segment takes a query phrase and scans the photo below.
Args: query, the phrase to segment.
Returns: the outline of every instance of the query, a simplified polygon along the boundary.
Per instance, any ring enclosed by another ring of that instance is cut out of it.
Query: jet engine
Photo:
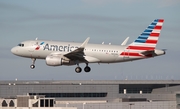
[[[70,64],[70,60],[61,55],[54,55],[56,56],[52,55],[50,55],[46,57],[46,64],[50,66],[57,66],[66,65]]]

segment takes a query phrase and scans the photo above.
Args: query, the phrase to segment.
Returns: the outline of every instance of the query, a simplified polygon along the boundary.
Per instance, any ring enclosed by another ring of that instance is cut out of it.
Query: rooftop
[[[34,84],[40,84],[38,85],[45,84],[55,84],[53,85],[58,84],[69,84],[74,85],[79,84],[77,85],[88,84],[180,84],[180,80],[27,80],[29,81],[25,80],[6,80],[4,81],[0,81],[0,85],[8,84],[11,85],[19,85],[17,84],[21,85]]]

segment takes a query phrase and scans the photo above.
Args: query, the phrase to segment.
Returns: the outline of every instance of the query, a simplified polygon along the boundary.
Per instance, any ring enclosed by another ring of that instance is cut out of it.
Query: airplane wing
[[[73,51],[70,52],[66,54],[59,54],[59,52],[55,52],[49,55],[63,55],[66,60],[66,58],[73,61],[79,60],[77,61],[84,62],[99,62],[100,60],[96,58],[88,56],[85,56],[84,51],[85,47],[87,44],[90,38],[88,37],[81,45],[81,46]]]
[[[81,46],[73,51],[70,52],[66,54],[64,54],[64,56],[71,60],[77,60],[82,61],[86,61],[84,58],[84,49],[88,42],[90,38],[88,37],[82,44]]]

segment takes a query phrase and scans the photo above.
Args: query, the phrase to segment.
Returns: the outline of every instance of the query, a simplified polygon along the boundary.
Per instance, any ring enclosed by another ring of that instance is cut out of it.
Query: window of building
[[[40,101],[40,107],[44,107],[44,100],[42,98]]]
[[[142,94],[143,93],[151,93],[153,88],[151,87],[153,86],[149,86],[146,84],[139,84],[141,85],[137,84],[138,85],[130,84],[126,84],[122,85],[123,84],[119,85],[119,93],[123,93],[122,94],[124,93],[124,89],[126,89],[126,93],[128,94],[129,93],[133,94],[133,93],[137,94],[138,93]]]
[[[45,99],[45,107],[49,107],[49,100],[47,99]]]
[[[107,95],[107,93],[29,93],[29,95],[45,95],[45,97],[48,97],[46,98],[51,97],[106,97]]]
[[[54,100],[50,99],[50,107],[53,107]]]
[[[9,104],[9,107],[14,107],[14,102],[11,100]]]
[[[37,102],[33,104],[33,107],[38,107],[38,100]]]
[[[3,100],[2,105],[2,107],[7,107],[8,105],[5,100]]]

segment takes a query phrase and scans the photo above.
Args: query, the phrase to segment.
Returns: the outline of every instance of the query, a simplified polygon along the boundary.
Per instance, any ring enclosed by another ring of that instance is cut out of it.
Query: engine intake
[[[49,55],[51,56],[47,56],[46,59],[46,64],[50,66],[55,66],[68,65],[70,62],[71,61],[64,58],[63,57],[62,55],[58,56]]]

